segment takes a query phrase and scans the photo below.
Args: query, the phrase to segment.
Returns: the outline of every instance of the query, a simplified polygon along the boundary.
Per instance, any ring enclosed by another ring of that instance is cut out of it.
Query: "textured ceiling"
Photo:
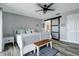
[[[44,15],[42,11],[40,12],[36,12],[36,10],[42,9],[39,7],[34,3],[0,3],[0,7],[2,7],[4,11],[18,14],[22,15],[36,18],[41,19],[46,19],[56,16],[57,13],[63,14],[62,13],[72,10],[77,9],[79,8],[79,4],[77,3],[56,3],[49,8],[53,8],[57,10],[53,11],[49,11],[45,14]]]

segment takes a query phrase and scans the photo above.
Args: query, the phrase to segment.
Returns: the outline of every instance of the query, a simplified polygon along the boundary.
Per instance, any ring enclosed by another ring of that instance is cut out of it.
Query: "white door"
[[[2,34],[3,36],[2,31],[2,9],[0,9],[0,52],[1,52],[3,48],[2,39]]]
[[[73,14],[68,16],[67,19],[67,40],[68,42],[77,43],[79,44],[79,13],[75,14]]]
[[[76,34],[77,32],[76,36],[77,35],[76,39],[77,37],[77,41],[79,44],[79,14],[78,16],[77,22],[76,25],[77,23],[76,30]]]

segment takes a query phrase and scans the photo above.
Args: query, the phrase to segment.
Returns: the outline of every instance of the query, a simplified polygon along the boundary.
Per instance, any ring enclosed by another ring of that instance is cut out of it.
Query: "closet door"
[[[76,39],[76,30],[75,32],[76,28],[76,24],[75,21],[72,16],[69,16],[67,22],[67,41],[70,42],[74,43]]]
[[[3,35],[2,26],[3,22],[2,19],[3,21],[2,16],[2,9],[0,7],[0,51],[1,53],[4,47],[3,45],[5,44],[2,44]]]
[[[67,40],[70,42],[75,43],[79,43],[79,14],[71,14],[73,15],[69,15],[67,18]]]
[[[77,15],[76,24],[76,38],[79,45],[79,14]]]

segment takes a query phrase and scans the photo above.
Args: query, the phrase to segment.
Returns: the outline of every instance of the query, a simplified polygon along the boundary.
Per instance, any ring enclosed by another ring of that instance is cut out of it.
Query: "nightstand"
[[[9,43],[13,43],[14,45],[14,37],[12,36],[8,36],[10,37],[4,37],[3,40],[4,44]]]
[[[3,40],[4,46],[3,47],[5,51],[5,47],[7,47],[6,45],[8,44],[8,48],[13,47],[14,50],[14,37],[12,36],[6,36],[8,37],[4,37]],[[12,43],[12,45],[11,47],[9,43]],[[12,51],[10,51],[11,53],[12,56]]]

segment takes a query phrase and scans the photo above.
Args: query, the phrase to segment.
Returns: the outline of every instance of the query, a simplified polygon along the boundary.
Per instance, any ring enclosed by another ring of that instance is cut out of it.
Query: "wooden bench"
[[[39,56],[39,48],[45,45],[49,46],[47,45],[50,44],[51,49],[52,47],[52,40],[48,39],[45,39],[37,42],[34,42],[35,47],[36,45],[37,52],[37,56]]]

